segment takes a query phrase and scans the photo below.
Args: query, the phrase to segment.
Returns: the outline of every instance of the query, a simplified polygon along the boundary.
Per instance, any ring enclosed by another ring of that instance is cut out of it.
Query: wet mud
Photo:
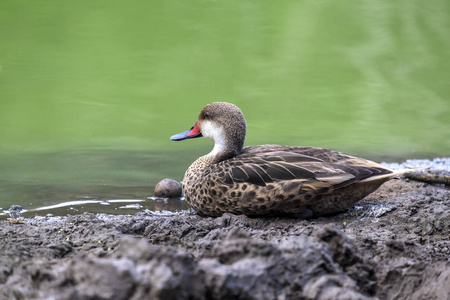
[[[284,218],[252,218],[227,214],[217,218],[202,217],[191,214],[160,215],[150,212],[141,212],[131,216],[111,216],[87,213],[65,217],[38,217],[25,219],[23,224],[1,221],[0,226],[0,299],[440,299],[450,299],[450,190],[442,185],[432,185],[407,179],[390,181],[350,210],[342,214],[307,220]]]

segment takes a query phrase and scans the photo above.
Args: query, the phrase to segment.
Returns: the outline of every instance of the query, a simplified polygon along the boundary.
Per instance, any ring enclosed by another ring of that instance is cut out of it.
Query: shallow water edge
[[[96,166],[98,171],[95,177],[86,176],[84,172],[90,172],[91,169],[83,170],[83,166],[74,168],[74,172],[65,173],[65,168],[71,168],[74,164],[73,160],[69,165],[50,166],[44,174],[44,179],[31,179],[32,175],[27,173],[28,178],[24,178],[22,173],[8,173],[9,179],[1,181],[0,220],[4,220],[11,216],[7,210],[13,205],[19,205],[24,209],[21,216],[29,218],[36,216],[61,216],[79,214],[86,212],[119,215],[127,214],[131,215],[143,211],[174,213],[180,212],[191,213],[189,206],[182,198],[169,199],[154,197],[153,192],[156,183],[163,178],[159,177],[159,173],[150,171],[156,166],[151,164],[142,166],[141,162],[150,158],[142,154],[132,156],[128,155],[128,159],[131,163],[126,165],[127,169],[121,168],[116,163],[117,156],[99,159]],[[417,169],[421,172],[450,177],[450,158],[437,158],[430,160],[425,159],[419,160],[410,159],[402,163],[381,163],[386,167],[393,170]],[[166,163],[170,166],[164,170],[163,175],[176,174],[176,179],[181,180],[180,176],[183,172],[177,159],[171,162],[159,160],[158,165]],[[42,165],[34,166],[35,176],[43,175],[39,168],[46,163],[41,161]],[[96,176],[105,176],[100,182]],[[75,164],[81,161],[75,159]],[[184,157],[182,162],[186,164]],[[5,172],[2,177],[5,179]]]

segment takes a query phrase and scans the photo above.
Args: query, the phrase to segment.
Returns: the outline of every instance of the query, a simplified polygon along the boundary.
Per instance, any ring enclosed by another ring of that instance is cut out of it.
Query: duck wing
[[[271,153],[284,152],[291,154],[297,154],[302,155],[311,159],[316,159],[323,162],[336,163],[343,165],[365,166],[374,167],[382,167],[382,166],[372,161],[356,157],[340,152],[326,148],[312,147],[286,146],[282,145],[261,145],[257,146],[253,146],[245,147],[239,156],[244,158],[249,157],[272,155]]]
[[[361,159],[360,166],[354,161],[349,165],[341,164],[338,162],[328,162],[313,156],[287,151],[262,151],[259,153],[244,153],[232,159],[221,162],[227,165],[224,169],[228,170],[224,179],[224,183],[231,184],[237,182],[246,182],[260,186],[264,186],[269,183],[299,179],[305,180],[314,185],[318,185],[325,184],[334,188],[334,189],[348,185],[354,182],[363,180],[375,176],[393,173],[391,171],[383,168],[374,162],[374,167],[368,161]],[[350,160],[355,157],[347,156]]]

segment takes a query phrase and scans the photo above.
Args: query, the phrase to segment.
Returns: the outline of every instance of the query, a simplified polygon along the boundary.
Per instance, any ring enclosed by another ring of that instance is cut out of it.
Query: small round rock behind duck
[[[167,178],[162,180],[155,186],[154,194],[156,197],[165,198],[178,198],[182,196],[182,189],[180,183],[172,179]]]
[[[374,162],[328,149],[321,148],[274,145],[266,145],[243,147],[246,133],[246,122],[243,114],[239,108],[233,104],[225,102],[217,102],[206,105],[198,116],[198,120],[191,129],[171,137],[171,140],[178,141],[202,136],[213,141],[215,145],[212,151],[193,162],[186,172],[183,181],[183,193],[186,200],[199,214],[209,216],[219,216],[226,212],[254,216],[289,214],[305,217],[316,216],[344,211],[369,194],[375,191],[380,185],[405,171],[395,173]]]

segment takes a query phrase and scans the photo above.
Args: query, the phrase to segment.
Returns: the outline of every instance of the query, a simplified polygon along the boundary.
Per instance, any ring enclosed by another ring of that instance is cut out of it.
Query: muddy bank
[[[251,218],[226,214],[218,218],[207,218],[186,214],[163,216],[148,212],[142,212],[132,216],[113,216],[86,214],[66,217],[37,217],[24,220],[24,224],[0,223],[0,299],[274,299],[450,299],[450,191],[442,185],[435,186],[406,179],[390,181],[351,210],[343,214],[308,220],[281,218]]]

